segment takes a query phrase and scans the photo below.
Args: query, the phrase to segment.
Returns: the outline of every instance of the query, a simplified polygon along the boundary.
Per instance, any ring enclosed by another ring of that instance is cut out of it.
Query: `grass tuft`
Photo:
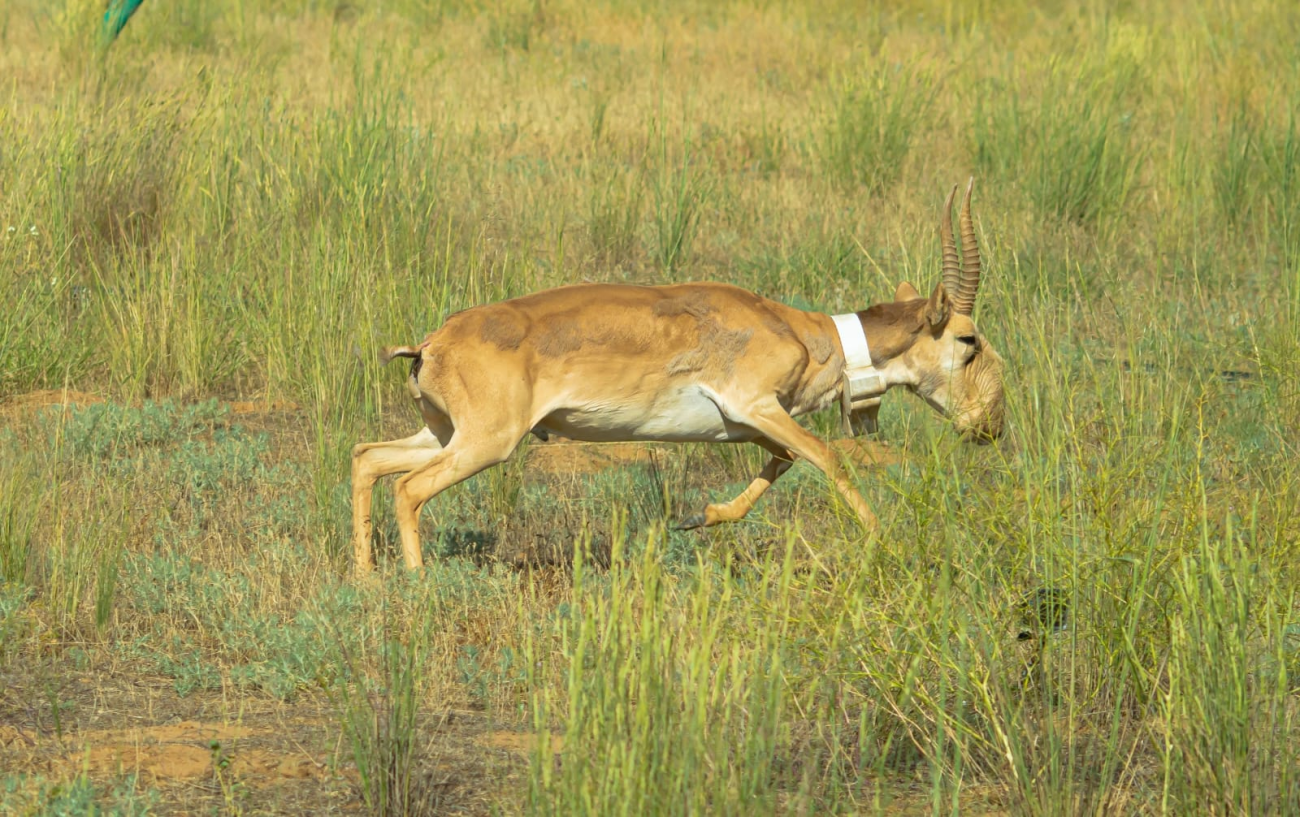
[[[1025,97],[1016,78],[989,81],[977,94],[969,130],[973,153],[979,169],[997,179],[1019,185],[1038,215],[1091,226],[1122,214],[1139,181],[1143,150],[1134,137],[1136,111],[1130,99],[1138,68],[1132,63],[1111,64],[1064,58],[1049,61],[1043,86],[1032,97]]]
[[[839,79],[832,87],[818,146],[820,163],[825,176],[845,188],[862,188],[868,195],[878,196],[887,192],[902,175],[915,138],[927,117],[932,115],[936,91],[935,82],[929,74],[898,65],[871,69]]]
[[[358,682],[340,684],[343,732],[358,773],[358,787],[369,813],[376,815],[399,815],[406,817],[439,813],[436,791],[430,784],[431,770],[422,765],[422,746],[426,741],[419,721],[421,681],[424,673],[424,652],[417,643],[407,646],[396,640],[386,640],[382,646],[380,658],[381,682],[376,690],[368,690],[363,668],[354,664]]]

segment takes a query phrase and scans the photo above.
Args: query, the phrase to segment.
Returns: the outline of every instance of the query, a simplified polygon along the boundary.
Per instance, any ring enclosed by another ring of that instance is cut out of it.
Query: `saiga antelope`
[[[741,519],[798,455],[823,471],[869,530],[879,526],[873,511],[847,479],[829,446],[793,419],[838,402],[853,433],[873,429],[880,395],[893,386],[904,386],[949,418],[963,435],[992,439],[1003,429],[1002,361],[971,319],[980,277],[980,258],[970,214],[971,179],[960,212],[962,255],[960,264],[950,222],[955,185],[941,217],[942,279],[926,299],[909,283],[899,284],[894,301],[838,317],[799,310],[721,282],[654,286],[584,284],[561,287],[455,313],[417,346],[386,347],[380,359],[413,358],[408,385],[427,427],[403,440],[357,445],[353,450],[352,481],[356,572],[372,570],[371,495],[377,477],[407,471],[395,484],[396,512],[405,564],[412,569],[422,567],[417,515],[427,501],[450,486],[505,460],[530,431],[545,440],[551,433],[582,441],[692,441],[757,443],[772,456],[755,480],[731,502],[708,505],[681,527],[702,527]]]

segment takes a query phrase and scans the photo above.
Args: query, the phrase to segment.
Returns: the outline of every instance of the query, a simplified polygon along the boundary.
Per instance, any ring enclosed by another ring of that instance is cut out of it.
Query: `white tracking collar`
[[[855,314],[851,313],[831,316],[838,333],[846,360],[846,369],[851,369],[871,366],[871,361],[868,344],[859,317]]]
[[[867,340],[859,318],[856,314],[832,315],[845,357],[845,375],[846,383],[849,387],[847,396],[850,401],[881,394],[886,390],[883,379],[872,363]]]
[[[858,424],[852,422],[853,412],[879,405],[881,397],[887,389],[884,379],[872,364],[868,343],[860,319],[855,313],[831,316],[836,328],[845,358],[845,367],[842,384],[841,403],[841,424],[846,434],[853,434]]]

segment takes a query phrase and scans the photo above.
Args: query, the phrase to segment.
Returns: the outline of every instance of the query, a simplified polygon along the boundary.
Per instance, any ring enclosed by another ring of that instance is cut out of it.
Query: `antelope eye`
[[[977,342],[977,337],[974,335],[963,335],[956,338],[957,341],[970,346],[975,346]]]

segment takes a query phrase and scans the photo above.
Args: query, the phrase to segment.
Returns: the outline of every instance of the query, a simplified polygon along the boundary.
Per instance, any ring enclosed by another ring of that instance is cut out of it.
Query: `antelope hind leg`
[[[419,513],[425,504],[440,492],[490,467],[506,460],[529,431],[526,427],[517,431],[485,431],[478,425],[478,430],[459,428],[449,444],[421,467],[400,478],[397,483],[395,504],[404,559],[408,568],[419,570],[423,565],[418,528]]]
[[[356,575],[364,576],[373,569],[371,504],[373,485],[382,476],[414,470],[426,465],[443,448],[439,440],[428,427],[410,437],[394,441],[358,444],[352,450],[352,475],[353,537],[355,558],[354,569]]]

